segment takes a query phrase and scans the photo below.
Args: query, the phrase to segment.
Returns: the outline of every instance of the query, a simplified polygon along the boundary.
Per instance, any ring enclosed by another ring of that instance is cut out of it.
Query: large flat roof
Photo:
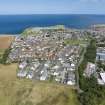
[[[100,73],[100,75],[102,79],[104,82],[105,84],[105,73]]]

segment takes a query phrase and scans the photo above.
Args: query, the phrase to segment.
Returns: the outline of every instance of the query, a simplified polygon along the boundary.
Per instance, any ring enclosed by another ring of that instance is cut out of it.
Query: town
[[[17,36],[14,41],[11,45],[11,51],[7,62],[11,63],[13,62],[17,62],[19,63],[18,67],[17,76],[19,78],[26,78],[34,80],[42,80],[40,81],[46,80],[54,82],[61,83],[69,85],[76,85],[76,72],[78,68],[78,65],[82,55],[83,50],[87,45],[87,43],[86,43],[88,39],[86,35],[82,32],[78,30],[71,30],[64,27],[58,26],[54,26],[56,27],[42,28],[32,28],[28,35],[24,34],[26,35]],[[71,42],[72,40],[72,43],[68,43]]]

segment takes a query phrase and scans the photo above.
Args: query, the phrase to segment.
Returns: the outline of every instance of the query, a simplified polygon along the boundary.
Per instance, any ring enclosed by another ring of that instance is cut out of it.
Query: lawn
[[[22,79],[20,80],[16,78],[16,74],[17,64],[13,64],[9,65],[0,65],[0,105],[79,105],[78,98],[77,100],[77,95],[76,91],[71,88],[72,87],[67,86],[54,84],[46,82],[42,82],[26,80]]]
[[[72,39],[74,40],[70,39],[66,39],[64,42],[65,44],[74,45],[80,45],[85,44],[86,46],[87,42],[88,41],[82,40],[78,40]]]

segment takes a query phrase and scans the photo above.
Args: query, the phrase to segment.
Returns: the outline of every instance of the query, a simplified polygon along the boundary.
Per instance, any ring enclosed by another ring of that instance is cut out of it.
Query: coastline
[[[13,37],[18,36],[21,34],[0,34],[0,37],[6,37],[4,36],[12,37],[15,36]]]
[[[47,30],[52,29],[64,29],[77,30],[88,30],[89,28],[84,29],[72,28],[73,27],[69,28],[71,27],[66,27],[65,25],[61,25],[57,24],[59,25],[54,25],[50,26],[46,27],[48,26],[36,27],[29,27],[23,30],[23,32],[19,34],[1,34],[0,32],[0,37],[14,37],[22,35],[24,32],[28,33],[29,32],[33,32],[31,31],[36,32],[37,32],[41,30],[42,29],[49,29]],[[93,28],[97,27],[100,28],[105,27],[105,24],[95,24],[90,26],[91,28],[95,27]]]

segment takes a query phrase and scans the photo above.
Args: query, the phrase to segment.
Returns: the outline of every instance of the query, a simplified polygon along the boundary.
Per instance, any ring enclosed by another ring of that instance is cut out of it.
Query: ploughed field
[[[12,41],[13,41],[15,37],[13,36],[6,35],[8,36],[4,35],[0,35],[0,50],[3,49],[7,49],[10,45]]]

